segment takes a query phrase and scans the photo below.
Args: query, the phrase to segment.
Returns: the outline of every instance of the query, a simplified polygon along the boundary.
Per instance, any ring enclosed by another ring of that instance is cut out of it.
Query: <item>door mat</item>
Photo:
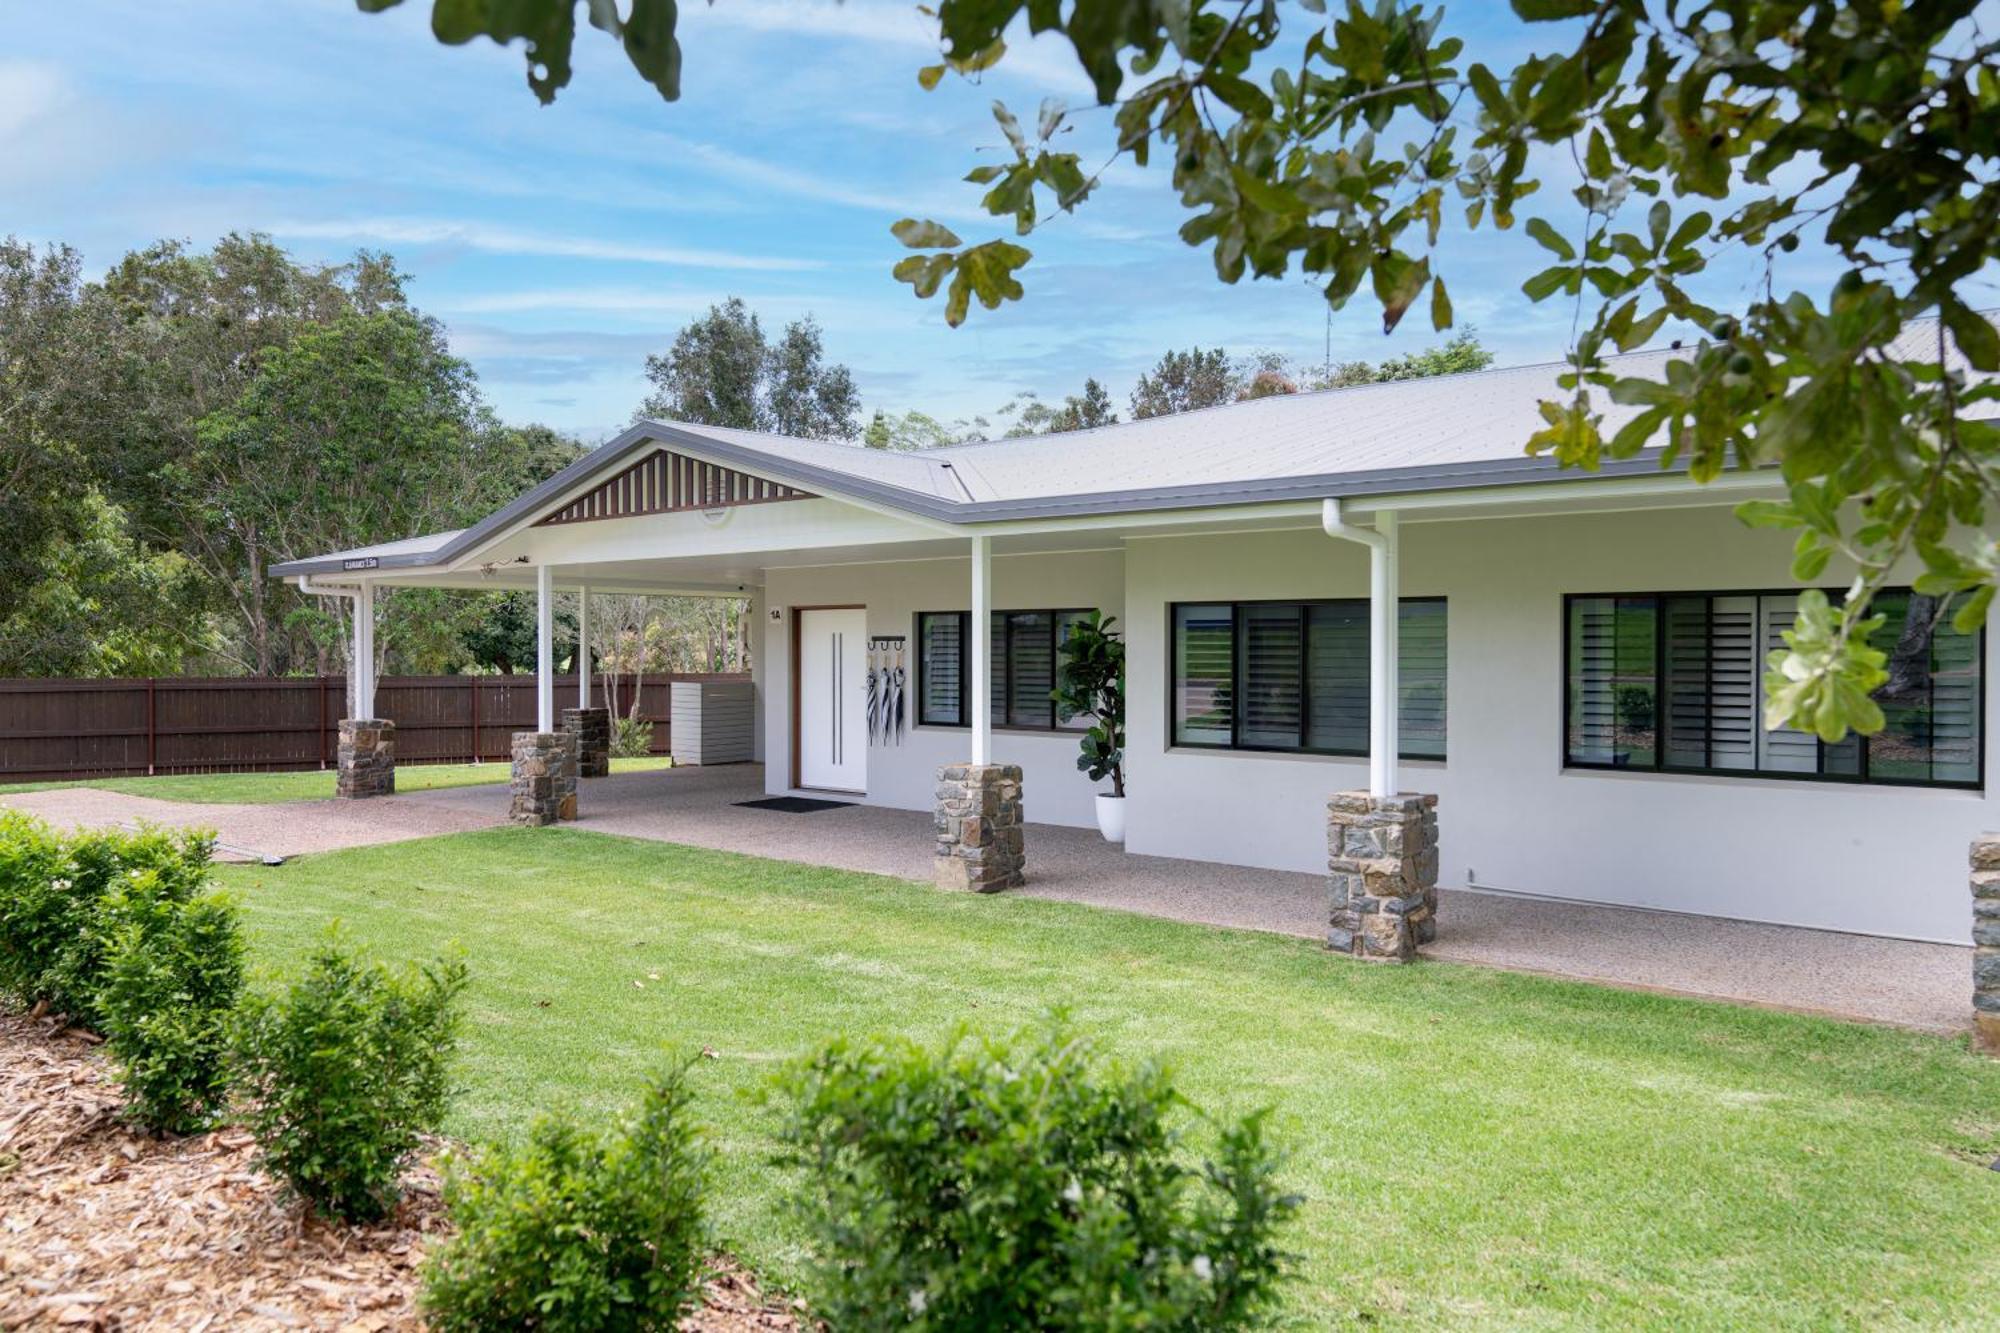
[[[832,809],[847,808],[856,803],[850,802],[788,796],[783,796],[734,803],[739,807],[774,811],[795,814],[817,812]]]

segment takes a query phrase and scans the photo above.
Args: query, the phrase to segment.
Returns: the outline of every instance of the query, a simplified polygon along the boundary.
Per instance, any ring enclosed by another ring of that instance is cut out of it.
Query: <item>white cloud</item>
[[[582,236],[469,222],[388,217],[367,217],[346,219],[278,221],[267,229],[279,237],[372,242],[380,244],[454,246],[499,254],[578,258],[730,270],[791,271],[822,268],[821,261],[791,257],[618,242]]]
[[[39,121],[51,118],[72,100],[72,93],[67,80],[59,69],[49,64],[18,60],[0,60],[0,140],[11,139]]]
[[[683,40],[706,24],[754,31],[862,42],[904,50],[915,58],[906,76],[913,81],[918,63],[936,63],[940,52],[937,24],[905,0],[871,4],[855,0],[833,3],[798,0],[730,0],[717,5],[685,7]],[[1075,97],[1094,97],[1092,87],[1071,49],[1060,39],[1049,37],[1030,39],[1023,24],[1009,35],[1008,52],[989,77],[1010,77]]]

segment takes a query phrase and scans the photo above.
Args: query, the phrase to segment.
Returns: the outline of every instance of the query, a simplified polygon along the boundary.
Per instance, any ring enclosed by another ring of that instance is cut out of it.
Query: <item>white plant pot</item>
[[[1102,836],[1109,842],[1121,844],[1125,841],[1125,797],[1099,793],[1095,798],[1096,819]]]

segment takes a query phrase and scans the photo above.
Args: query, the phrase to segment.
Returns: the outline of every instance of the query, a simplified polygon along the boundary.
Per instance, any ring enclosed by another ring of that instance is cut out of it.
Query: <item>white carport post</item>
[[[549,564],[536,566],[536,730],[515,733],[512,739],[511,818],[516,824],[543,825],[577,818],[578,753],[574,733],[557,733],[554,694],[554,570]]]
[[[374,590],[371,582],[361,581],[358,586],[354,600],[354,618],[351,664],[352,718],[372,720],[375,716]]]
[[[347,716],[340,720],[337,754],[336,796],[347,799],[394,794],[394,723],[376,717],[376,687],[373,583],[364,579],[356,584],[352,597],[353,624],[349,658]]]
[[[1399,713],[1398,651],[1400,596],[1397,513],[1389,506],[1376,506],[1372,529],[1350,524],[1337,497],[1323,500],[1322,526],[1328,535],[1366,545],[1370,554],[1370,726],[1368,790],[1335,792],[1328,801],[1329,948],[1364,959],[1406,962],[1436,934],[1438,850],[1435,796],[1398,791]]]
[[[974,536],[971,540],[971,571],[969,645],[972,736],[972,764],[979,765],[989,764],[992,715],[990,684],[991,564],[990,559],[990,537]]]
[[[544,564],[537,567],[537,613],[536,632],[537,656],[537,731],[545,734],[554,732],[555,726],[553,672],[553,604],[554,600],[553,571],[551,566]]]
[[[576,640],[577,644],[576,663],[578,674],[578,708],[583,709],[591,708],[591,682],[588,617],[589,587],[583,584],[578,591],[577,630]]]

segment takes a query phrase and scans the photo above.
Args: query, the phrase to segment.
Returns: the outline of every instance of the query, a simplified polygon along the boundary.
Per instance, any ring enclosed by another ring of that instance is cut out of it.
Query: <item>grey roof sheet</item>
[[[447,561],[648,446],[707,447],[719,462],[761,470],[799,487],[877,503],[944,522],[976,522],[1018,517],[1105,514],[1122,510],[1254,502],[1322,495],[1382,493],[1552,478],[1559,475],[1552,459],[1525,457],[1525,441],[1541,427],[1540,402],[1566,394],[1558,382],[1567,363],[1552,362],[1266,398],[1063,434],[981,442],[913,453],[669,421],[644,421],[474,527],[274,566],[284,575],[338,569],[342,560],[373,556],[401,566]],[[1937,320],[1909,321],[1893,352],[1914,361],[1936,357]],[[1682,352],[1669,347],[1608,358],[1620,375],[1654,377]],[[1608,434],[1637,412],[1599,393],[1595,400]],[[1598,476],[1651,470],[1651,457],[1606,464]],[[1952,362],[1967,369],[1953,347]]]

